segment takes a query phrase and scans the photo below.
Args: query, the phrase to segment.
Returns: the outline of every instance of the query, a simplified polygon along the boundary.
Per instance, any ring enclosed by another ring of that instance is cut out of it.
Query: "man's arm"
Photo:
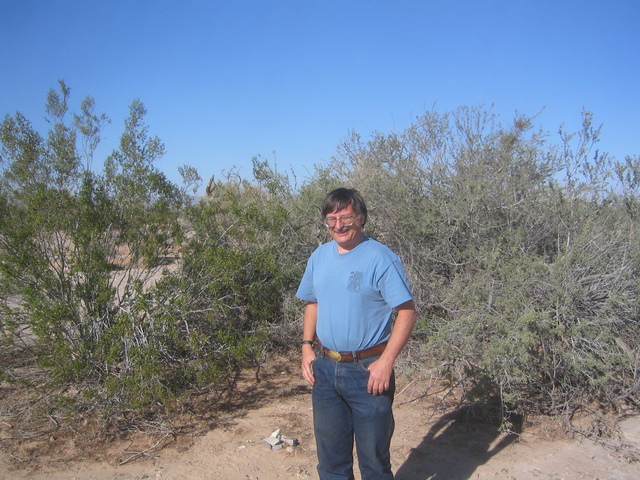
[[[396,359],[409,340],[412,331],[417,318],[417,314],[414,302],[410,301],[402,304],[396,308],[397,315],[390,338],[386,347],[380,358],[369,366],[370,375],[368,385],[368,392],[376,395],[381,394],[390,387],[390,382],[394,364]]]
[[[314,340],[316,335],[317,309],[319,305],[315,302],[308,302],[305,308],[303,320],[303,340]],[[312,345],[304,344],[302,347],[302,373],[304,378],[312,385],[315,383],[315,378],[312,367],[312,362],[316,359],[316,355]]]

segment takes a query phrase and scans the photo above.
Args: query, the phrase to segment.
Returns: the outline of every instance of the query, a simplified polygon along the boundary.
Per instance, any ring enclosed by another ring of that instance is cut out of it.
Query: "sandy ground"
[[[211,413],[202,422],[208,422],[205,429],[195,429],[189,440],[171,437],[130,437],[87,452],[85,447],[77,447],[72,440],[51,436],[46,454],[27,453],[26,444],[15,443],[0,450],[0,479],[66,480],[157,479],[171,480],[186,479],[255,480],[317,479],[315,448],[313,435],[310,390],[297,372],[297,367],[279,364],[263,372],[263,381],[246,391],[252,400],[241,408]],[[640,464],[627,462],[620,453],[587,440],[566,439],[553,427],[526,421],[519,436],[504,436],[493,426],[465,421],[455,416],[455,411],[436,408],[442,405],[436,394],[425,396],[415,384],[407,383],[403,389],[400,377],[395,409],[396,431],[392,446],[392,461],[397,480],[538,479],[640,480]],[[297,438],[300,444],[292,451],[267,449],[262,441],[278,428],[283,434]],[[625,442],[640,449],[640,418],[634,417],[624,422]],[[0,426],[0,434],[9,435],[6,423]]]

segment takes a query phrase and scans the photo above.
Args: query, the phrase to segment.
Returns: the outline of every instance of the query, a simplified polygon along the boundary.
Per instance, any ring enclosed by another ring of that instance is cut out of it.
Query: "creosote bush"
[[[596,404],[621,414],[638,409],[640,345],[638,341],[638,254],[637,219],[631,214],[637,201],[637,158],[618,163],[594,150],[600,130],[592,128],[592,115],[583,113],[583,129],[575,134],[561,133],[561,146],[549,146],[546,133],[532,131],[532,120],[518,116],[510,127],[499,125],[494,115],[483,110],[463,108],[453,114],[440,116],[430,111],[403,134],[376,135],[365,144],[356,135],[345,142],[333,167],[344,182],[360,189],[371,205],[372,232],[399,253],[408,266],[421,315],[414,344],[420,344],[429,365],[443,365],[453,385],[463,386],[467,401],[499,399],[505,419],[511,411],[565,414],[569,419],[578,409]]]
[[[366,233],[387,244],[405,260],[420,316],[411,345],[413,372],[438,375],[462,391],[464,402],[498,403],[505,426],[510,413],[540,412],[567,416],[594,405],[620,415],[638,411],[640,352],[638,309],[640,246],[638,239],[640,158],[630,156],[619,162],[596,149],[600,132],[589,113],[584,111],[582,129],[572,134],[562,128],[555,144],[548,133],[534,130],[534,119],[518,115],[506,126],[489,110],[464,107],[450,113],[427,112],[403,132],[374,134],[366,141],[354,132],[340,144],[330,164],[315,167],[303,184],[255,156],[252,179],[244,179],[234,170],[208,185],[206,198],[189,199],[186,186],[201,181],[196,170],[183,166],[184,187],[173,185],[154,165],[165,152],[160,140],[148,134],[143,103],[133,101],[119,145],[98,170],[93,157],[107,116],[94,114],[94,100],[88,97],[67,123],[69,90],[62,81],[59,92],[50,91],[47,106],[51,129],[45,138],[22,115],[6,116],[1,127],[0,174],[0,335],[8,349],[21,349],[34,357],[51,382],[80,392],[76,400],[111,413],[133,409],[143,416],[156,414],[191,393],[230,391],[242,367],[259,365],[265,354],[299,344],[302,305],[293,297],[309,254],[328,238],[318,208],[326,192],[341,185],[358,188],[366,198],[370,213]]]

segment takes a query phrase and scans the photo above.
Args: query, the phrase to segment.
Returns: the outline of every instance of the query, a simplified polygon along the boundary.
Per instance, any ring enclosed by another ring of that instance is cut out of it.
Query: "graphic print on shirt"
[[[348,291],[353,292],[359,292],[363,283],[364,273],[355,271],[351,272],[348,283]]]

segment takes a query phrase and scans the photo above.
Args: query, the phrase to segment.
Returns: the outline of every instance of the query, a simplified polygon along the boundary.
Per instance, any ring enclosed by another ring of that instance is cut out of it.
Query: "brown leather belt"
[[[356,359],[362,359],[382,354],[386,347],[387,342],[363,350],[352,352],[341,352],[327,349],[323,347],[324,354],[331,359],[337,362],[352,362]]]

